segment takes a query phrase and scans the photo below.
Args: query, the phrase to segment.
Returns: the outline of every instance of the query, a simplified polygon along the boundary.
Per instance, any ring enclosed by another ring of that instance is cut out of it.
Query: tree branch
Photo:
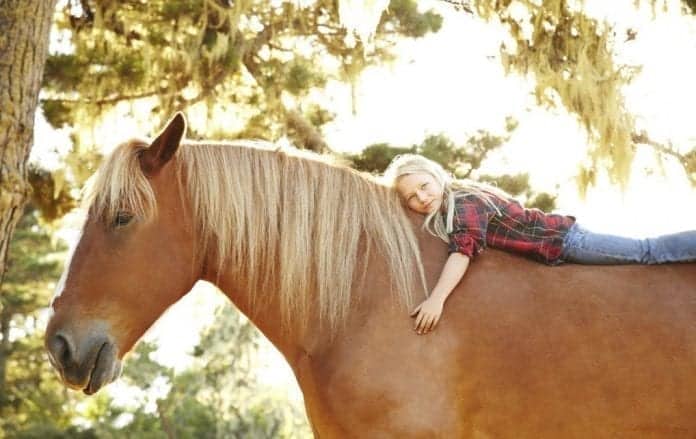
[[[93,104],[100,105],[117,103],[123,101],[134,100],[157,95],[161,93],[161,91],[150,91],[131,95],[119,95],[95,100],[83,99],[55,99],[51,98],[43,100],[66,104]]]
[[[6,372],[7,361],[10,354],[10,341],[9,339],[10,325],[12,314],[8,306],[3,306],[0,310],[0,337],[3,337],[0,341],[0,407],[4,406],[6,402],[3,395],[7,395],[6,381],[7,377]]]
[[[644,144],[652,147],[659,153],[671,156],[677,159],[681,162],[684,162],[684,156],[674,149],[671,142],[667,145],[662,144],[650,138],[645,131],[638,133],[633,133],[631,137],[633,142],[637,144]]]
[[[442,1],[449,4],[454,6],[456,10],[463,10],[469,14],[473,14],[474,13],[472,8],[469,2],[466,2],[462,0],[440,0]]]
[[[163,430],[169,439],[176,439],[177,437],[176,431],[173,427],[172,424],[166,415],[164,405],[161,400],[157,400],[156,404],[157,406],[158,417],[160,421]]]
[[[297,111],[290,110],[285,112],[286,114],[286,123],[288,128],[294,131],[298,139],[302,141],[302,147],[309,150],[319,153],[333,152],[323,138],[318,130],[301,114]]]
[[[645,131],[638,133],[633,133],[631,137],[633,142],[637,144],[642,144],[650,146],[659,154],[662,154],[676,159],[683,168],[688,178],[692,185],[696,185],[696,177],[689,168],[690,162],[689,158],[675,149],[671,142],[666,145],[651,139]]]

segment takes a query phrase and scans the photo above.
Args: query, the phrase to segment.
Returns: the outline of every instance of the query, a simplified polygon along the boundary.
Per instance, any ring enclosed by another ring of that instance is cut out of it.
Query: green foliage
[[[125,408],[115,405],[111,398],[100,392],[89,400],[87,409],[83,415],[91,424],[90,430],[97,439],[115,439],[124,437],[150,439],[164,439],[168,437],[162,429],[160,421],[156,414],[146,412],[142,405]]]
[[[536,208],[546,212],[552,212],[556,207],[555,203],[557,197],[547,193],[537,193],[530,197],[528,202],[526,203],[527,207]]]
[[[316,127],[320,127],[325,124],[335,119],[335,114],[328,110],[318,105],[310,105],[305,112],[306,117],[311,124]]]
[[[516,196],[525,195],[529,189],[529,175],[525,173],[524,174],[512,175],[507,174],[499,176],[481,175],[480,180],[489,184],[493,184],[511,195]]]
[[[422,37],[429,32],[435,32],[439,31],[442,25],[443,19],[440,15],[429,11],[424,13],[419,13],[417,3],[411,0],[392,0],[382,17],[382,21],[381,25],[386,25],[387,18],[392,15],[402,17],[396,24],[398,31],[410,37]]]
[[[443,135],[428,136],[417,149],[417,152],[427,157],[444,165],[458,178],[468,178],[474,170],[479,168],[483,161],[489,153],[503,144],[504,138],[492,135],[490,133],[479,130],[476,134],[468,139],[464,145],[457,147],[447,138]]]
[[[160,378],[164,378],[168,381],[172,380],[174,376],[174,372],[172,369],[162,365],[151,358],[151,354],[155,351],[157,347],[151,343],[141,342],[134,351],[129,354],[125,369],[122,374],[121,379],[136,387],[146,390]]]
[[[309,60],[299,58],[295,58],[292,62],[285,66],[285,81],[284,88],[290,93],[294,95],[301,95],[314,87],[322,87],[326,84],[326,79]]]
[[[77,55],[73,54],[58,53],[47,58],[44,71],[43,84],[44,87],[60,89],[66,89],[81,81],[88,73],[88,65],[85,61],[80,59]]]
[[[488,175],[483,175],[478,179],[481,181],[499,188],[511,195],[521,202],[525,207],[532,208],[536,208],[546,212],[552,212],[556,207],[556,196],[544,192],[540,193],[533,192],[529,182],[529,174],[524,173],[514,175],[506,174],[494,176]]]
[[[90,430],[100,439],[128,437],[149,439],[180,438],[290,438],[311,437],[304,414],[267,390],[256,379],[255,368],[257,361],[258,331],[231,305],[227,304],[217,311],[217,319],[203,334],[193,353],[195,361],[191,367],[178,373],[154,360],[152,355],[157,347],[150,343],[141,341],[127,359],[121,380],[134,387],[132,403],[127,406],[117,406],[108,395],[101,392],[89,400],[89,408],[82,414],[91,425]],[[162,397],[147,396],[155,383],[169,388]]]
[[[38,224],[35,207],[29,205],[17,226],[10,248],[7,271],[5,275],[0,298],[3,312],[8,312],[19,317],[33,312],[47,305],[51,293],[50,289],[51,283],[59,277],[61,266],[56,257],[58,253],[65,250],[64,246],[54,244],[49,233]]]
[[[16,439],[97,439],[100,437],[91,429],[86,429],[75,426],[71,426],[64,429],[57,428],[56,426],[48,424],[33,424],[21,431],[16,433],[13,437]]]
[[[690,13],[696,15],[696,0],[684,0],[684,2],[685,6]]]
[[[36,209],[29,205],[20,221],[10,244],[8,267],[0,294],[0,437],[81,437],[78,430],[70,430],[71,436],[66,432],[75,410],[76,399],[55,379],[55,373],[48,363],[43,345],[42,334],[39,328],[41,311],[49,302],[52,284],[59,277],[60,265],[56,256],[64,250],[64,246],[55,243],[47,230],[39,224]]]
[[[201,104],[211,111],[232,104],[245,113],[249,126],[242,131],[272,140],[287,134],[295,134],[294,140],[299,146],[315,147],[317,134],[308,130],[289,130],[288,114],[306,114],[300,109],[319,104],[309,101],[309,91],[323,88],[328,78],[354,79],[365,67],[392,58],[391,50],[399,38],[416,38],[440,29],[442,18],[433,12],[419,13],[414,0],[396,0],[382,19],[371,52],[364,51],[361,43],[351,42],[338,20],[337,3],[318,0],[314,3],[272,2],[253,0],[233,3],[214,0],[176,0],[103,2],[95,0],[65,2],[57,17],[58,28],[68,34],[73,47],[72,51],[50,54],[45,75],[42,104],[47,118],[54,126],[71,125],[78,131],[92,127],[105,112],[114,109],[119,102],[140,102],[144,115],[152,112],[154,128],[175,111]],[[227,137],[238,137],[238,128],[226,126]],[[321,116],[305,126],[313,127],[330,119]],[[288,105],[287,96],[294,97],[294,108]]]
[[[32,188],[31,202],[39,211],[43,220],[52,221],[58,219],[71,210],[76,207],[77,203],[70,193],[70,189],[65,179],[63,171],[52,173],[34,166],[29,166],[28,181]]]
[[[60,100],[42,100],[39,104],[46,119],[48,121],[56,128],[61,128],[71,123],[71,113],[72,111],[71,104]]]
[[[509,117],[506,121],[506,134],[502,136],[496,136],[481,130],[469,138],[464,145],[457,146],[446,136],[442,134],[430,135],[425,138],[421,144],[408,147],[395,147],[386,143],[380,143],[368,146],[360,154],[346,154],[345,157],[352,166],[361,171],[376,173],[382,173],[395,156],[406,153],[417,153],[429,158],[441,164],[459,178],[469,177],[473,170],[478,169],[483,161],[490,152],[500,147],[509,138],[509,134],[515,129],[516,123]]]
[[[76,135],[73,135],[73,146],[70,152],[63,159],[65,166],[64,177],[66,181],[64,184],[74,187],[81,188],[91,175],[95,173],[103,158],[103,154],[99,150],[97,145],[82,146],[78,140]]]
[[[216,427],[219,437],[233,437],[240,438],[255,437],[259,438],[298,437],[309,431],[302,413],[298,413],[296,409],[270,395],[259,391],[261,387],[256,379],[254,368],[258,343],[258,332],[251,323],[230,305],[226,304],[218,311],[215,323],[202,334],[201,340],[194,353],[197,358],[197,378],[202,381],[202,391],[197,393],[197,398],[218,415]],[[300,416],[302,421],[298,422]]]
[[[362,171],[377,174],[382,173],[387,167],[394,157],[400,154],[411,153],[415,153],[415,148],[394,147],[387,143],[377,143],[366,147],[360,153],[351,155],[351,154],[346,155],[345,157],[352,167]]]
[[[393,158],[400,154],[411,153],[417,153],[436,161],[458,178],[471,178],[495,186],[516,197],[528,207],[533,207],[549,212],[555,209],[555,196],[545,193],[534,193],[530,187],[528,174],[508,175],[480,175],[476,178],[473,177],[489,154],[502,146],[508,139],[517,126],[517,122],[513,119],[508,117],[505,124],[505,133],[501,136],[480,130],[466,140],[463,145],[456,145],[453,141],[443,134],[427,136],[421,144],[408,147],[396,147],[386,143],[379,143],[368,146],[360,154],[348,154],[343,156],[350,165],[359,170],[376,174],[382,174]]]

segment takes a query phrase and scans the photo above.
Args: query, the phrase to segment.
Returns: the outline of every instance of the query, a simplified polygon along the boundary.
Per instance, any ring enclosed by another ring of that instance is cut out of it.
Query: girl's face
[[[396,182],[395,188],[410,209],[418,213],[426,215],[440,208],[443,201],[443,187],[431,174],[424,172],[402,175]]]

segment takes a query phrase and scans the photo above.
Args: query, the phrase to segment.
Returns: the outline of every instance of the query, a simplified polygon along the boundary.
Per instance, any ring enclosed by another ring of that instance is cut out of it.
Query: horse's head
[[[181,192],[174,155],[185,132],[186,123],[182,115],[178,113],[157,138],[149,145],[143,142],[131,142],[121,145],[104,164],[96,181],[95,190],[81,237],[66,268],[51,305],[53,313],[48,324],[45,340],[51,362],[58,371],[65,384],[90,395],[119,376],[123,356],[168,307],[190,290],[200,273],[195,263],[193,228],[186,199]]]

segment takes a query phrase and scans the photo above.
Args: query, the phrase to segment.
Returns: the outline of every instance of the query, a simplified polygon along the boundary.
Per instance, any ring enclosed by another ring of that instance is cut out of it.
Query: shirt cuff
[[[450,238],[449,249],[449,253],[457,252],[469,257],[472,258],[483,250],[482,246],[479,245],[475,239],[468,235],[461,236],[451,235]]]

